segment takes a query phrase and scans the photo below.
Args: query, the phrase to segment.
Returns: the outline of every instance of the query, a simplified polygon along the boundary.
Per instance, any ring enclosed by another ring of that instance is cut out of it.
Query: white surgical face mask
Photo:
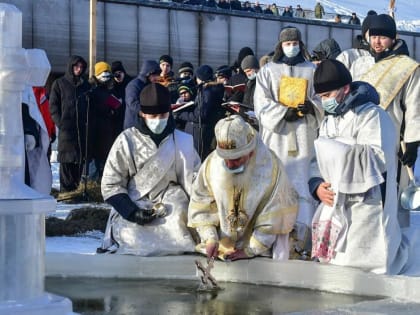
[[[151,119],[144,119],[147,126],[154,134],[161,134],[164,130],[167,124],[168,118],[155,118]]]
[[[111,73],[107,71],[102,72],[99,76],[98,74],[97,78],[100,82],[104,83],[110,80],[111,78]]]
[[[284,54],[289,58],[290,58],[294,57],[298,55],[300,51],[300,49],[299,45],[295,45],[297,46],[286,46],[282,47]]]
[[[234,169],[232,169],[228,168],[225,162],[226,161],[223,161],[223,165],[226,171],[232,174],[236,174],[243,173],[245,169],[245,165],[243,164],[240,166]]]
[[[256,73],[255,71],[253,72],[249,75],[247,75],[248,80],[254,80],[255,79],[257,74]]]

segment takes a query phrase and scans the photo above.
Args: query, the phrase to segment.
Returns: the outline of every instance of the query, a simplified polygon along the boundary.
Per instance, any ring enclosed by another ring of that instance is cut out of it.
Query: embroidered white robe
[[[104,199],[120,193],[127,193],[131,199],[140,207],[160,202],[164,203],[169,212],[164,218],[156,218],[150,223],[142,226],[124,219],[113,209],[110,214],[104,238],[103,248],[108,248],[114,244],[118,244],[117,253],[145,256],[154,256],[176,254],[194,251],[195,244],[186,226],[188,203],[194,173],[198,171],[200,160],[194,148],[191,136],[183,132],[176,130],[162,141],[158,148],[150,137],[139,132],[136,128],[132,127],[122,132],[115,141],[108,156],[102,179],[102,192]]]
[[[321,246],[322,240],[322,234],[327,235],[322,229],[326,227],[324,212],[331,212],[331,208],[322,203],[318,207],[313,223],[314,234],[312,254],[316,256],[324,250],[326,260],[332,264],[355,267],[381,274],[397,274],[402,270],[407,260],[408,253],[406,240],[402,236],[397,217],[398,202],[397,197],[396,174],[396,143],[398,139],[395,130],[392,126],[392,121],[385,111],[373,103],[367,103],[356,108],[355,112],[349,111],[341,117],[326,116],[320,127],[320,135],[316,145],[316,158],[312,158],[311,169],[311,177],[320,177],[331,184],[335,194],[333,216],[340,218],[339,222],[344,223],[344,229],[334,231],[340,224],[332,224],[331,233],[337,236],[332,238],[330,243],[326,242]],[[383,203],[380,184],[385,183],[385,198]],[[334,242],[336,247],[325,251],[325,246],[334,246]]]
[[[386,109],[392,120],[396,131],[399,135],[403,124],[405,125],[403,136],[403,140],[407,143],[420,141],[420,108],[419,104],[420,96],[420,67],[417,67],[403,84],[400,89]],[[365,74],[376,64],[373,56],[363,56],[356,60],[351,67],[351,73],[354,81],[358,80],[362,80],[372,84],[376,88],[374,82],[370,82],[364,78]],[[384,77],[380,78],[374,77],[373,79],[380,82],[387,90],[396,85],[400,84],[398,74],[396,77],[389,73],[384,73]],[[402,167],[400,178],[400,189],[407,187],[409,181],[406,169]],[[396,56],[392,56],[379,62],[392,61]],[[400,146],[400,142],[396,142],[396,150],[398,151]],[[403,58],[410,58],[406,56],[397,56]],[[381,97],[381,102],[384,100]]]
[[[287,259],[289,254],[288,241],[288,234],[292,229],[296,219],[297,207],[297,194],[289,182],[285,171],[280,161],[258,138],[257,146],[243,174],[232,174],[226,171],[223,165],[223,159],[218,156],[216,151],[212,152],[202,165],[193,186],[188,213],[188,225],[197,229],[202,243],[196,247],[198,251],[205,253],[205,244],[208,240],[221,241],[227,240],[235,249],[243,249],[255,255],[272,256],[276,259]],[[245,214],[245,224],[242,229],[232,228],[228,219],[235,208],[235,193],[241,192],[237,205],[237,215],[242,210]],[[223,251],[219,257],[223,258]]]
[[[296,227],[299,240],[307,246],[310,242],[310,228],[313,215],[315,211],[316,203],[309,192],[308,188],[310,156],[313,149],[313,143],[317,136],[317,130],[323,114],[319,99],[315,94],[313,87],[313,75],[315,68],[314,64],[310,62],[301,63],[295,66],[270,62],[258,72],[254,98],[255,113],[259,123],[259,129],[263,142],[278,156],[285,168],[289,179],[299,195],[299,207]],[[303,78],[308,80],[307,91],[307,99],[314,104],[316,117],[308,115],[294,122],[285,122],[284,117],[288,108],[278,102],[280,81],[283,76]]]

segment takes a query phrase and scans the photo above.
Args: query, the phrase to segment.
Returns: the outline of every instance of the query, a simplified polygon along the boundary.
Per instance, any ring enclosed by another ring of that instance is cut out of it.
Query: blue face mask
[[[335,114],[335,110],[338,106],[339,104],[334,96],[333,98],[329,98],[325,100],[322,100],[322,106],[325,111],[331,114]]]
[[[325,99],[322,100],[322,106],[325,111],[331,114],[336,114],[336,109],[340,104],[341,103],[337,101],[337,96],[342,92],[340,91],[339,91],[336,96],[331,98]]]
[[[300,51],[300,49],[299,45],[295,45],[297,46],[286,46],[282,47],[284,54],[289,58],[290,58],[294,57],[298,55]]]
[[[226,171],[232,174],[236,174],[243,173],[245,169],[245,165],[243,164],[240,166],[234,169],[232,169],[228,168],[225,162],[223,160],[223,165]]]

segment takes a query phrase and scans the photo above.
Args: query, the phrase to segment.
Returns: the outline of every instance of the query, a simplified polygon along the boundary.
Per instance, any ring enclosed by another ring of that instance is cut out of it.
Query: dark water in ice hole
[[[73,301],[73,311],[85,315],[144,315],[182,315],[199,314],[206,315],[285,314],[292,312],[301,312],[307,310],[323,310],[368,300],[372,300],[372,298],[358,296],[328,293],[316,291],[260,285],[233,283],[221,283],[223,290],[214,294],[197,292],[198,281],[186,280],[132,280],[110,279],[76,278],[46,278],[46,291],[67,297]]]

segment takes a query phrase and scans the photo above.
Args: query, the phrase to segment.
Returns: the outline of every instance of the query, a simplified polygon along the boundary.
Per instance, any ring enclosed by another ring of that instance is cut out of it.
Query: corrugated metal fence
[[[360,31],[360,26],[331,23],[319,20],[277,17],[239,11],[231,12],[215,8],[195,7],[176,3],[133,0],[97,1],[97,60],[113,61],[122,60],[129,74],[137,74],[143,60],[156,59],[163,54],[170,54],[174,59],[174,66],[176,70],[181,62],[190,61],[196,66],[202,64],[209,64],[215,67],[224,64],[233,64],[241,47],[250,46],[259,57],[273,50],[281,28],[288,25],[296,26],[301,30],[304,42],[310,51],[322,40],[331,37],[337,41],[343,50],[351,47],[352,40]],[[41,48],[46,50],[54,71],[64,71],[70,54],[78,54],[88,60],[89,52],[89,0],[7,0],[2,2],[13,4],[23,12],[23,43],[25,48]],[[420,60],[420,33],[400,32],[399,36],[406,41],[411,54],[415,59]]]

